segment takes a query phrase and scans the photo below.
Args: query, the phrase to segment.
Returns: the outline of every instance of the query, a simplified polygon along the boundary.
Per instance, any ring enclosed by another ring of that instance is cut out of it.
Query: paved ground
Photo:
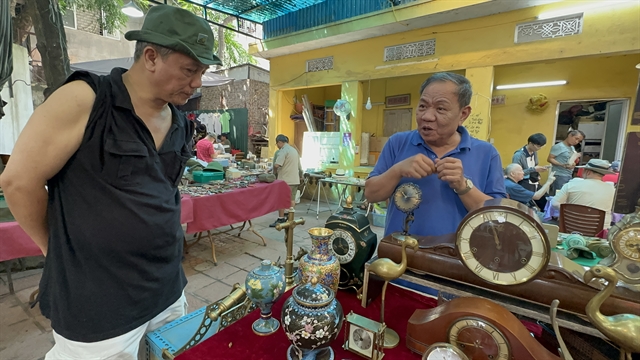
[[[286,255],[283,233],[267,226],[275,220],[277,214],[273,213],[253,221],[255,229],[267,239],[267,246],[262,246],[260,239],[252,233],[246,232],[242,234],[242,238],[227,234],[216,235],[214,239],[218,264],[214,266],[211,255],[211,250],[208,240],[204,239],[192,247],[182,263],[189,282],[185,289],[190,311],[194,311],[227,295],[235,283],[243,284],[248,271],[258,266],[262,259],[276,260],[280,257],[283,262]],[[42,316],[38,308],[30,309],[28,305],[29,295],[37,288],[41,275],[41,270],[31,270],[14,275],[15,295],[9,294],[5,275],[0,276],[0,360],[31,360],[42,359],[46,353],[53,345],[50,322]],[[317,221],[314,207],[307,215],[307,203],[304,199],[301,204],[296,205],[297,217],[301,216],[306,219],[306,224],[296,227],[294,235],[294,256],[301,246],[308,249],[311,244],[307,230],[313,227],[323,226],[330,212],[322,212]],[[378,235],[378,241],[381,237],[383,228],[371,227]],[[334,211],[337,206],[331,205]],[[192,235],[186,239],[191,240]]]

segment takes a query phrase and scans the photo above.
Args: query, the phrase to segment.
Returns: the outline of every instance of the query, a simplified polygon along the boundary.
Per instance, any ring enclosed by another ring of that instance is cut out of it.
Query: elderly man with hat
[[[187,282],[181,264],[183,235],[180,223],[180,195],[177,187],[191,153],[192,125],[174,106],[185,104],[197,88],[201,87],[201,76],[209,66],[222,63],[213,53],[214,38],[211,28],[204,19],[177,7],[159,5],[150,8],[141,30],[125,33],[126,39],[136,41],[133,65],[130,70],[115,68],[107,76],[98,76],[84,72],[74,72],[32,115],[16,144],[11,161],[0,179],[9,207],[17,220],[46,256],[38,297],[42,313],[51,320],[55,345],[44,359],[134,359],[138,357],[139,345],[145,334],[185,314],[186,302],[183,290]]]
[[[603,175],[615,173],[610,169],[611,165],[608,161],[599,159],[591,159],[586,165],[577,168],[583,168],[583,179],[579,178],[575,178],[568,182],[557,192],[552,201],[552,206],[558,210],[563,203],[582,205],[605,211],[606,214],[604,224],[604,228],[609,228],[611,223],[611,211],[613,206],[615,191],[613,184],[603,181]]]

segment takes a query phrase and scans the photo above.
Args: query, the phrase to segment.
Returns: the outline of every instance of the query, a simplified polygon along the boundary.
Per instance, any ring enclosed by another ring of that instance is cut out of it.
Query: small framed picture
[[[404,95],[400,95],[388,96],[387,95],[385,103],[386,107],[392,107],[407,106],[411,105],[411,95],[409,94],[402,94]]]
[[[356,314],[352,311],[345,317],[346,323],[344,349],[352,352],[366,359],[373,360],[381,360],[384,356],[383,350],[384,342],[384,333],[385,325]]]

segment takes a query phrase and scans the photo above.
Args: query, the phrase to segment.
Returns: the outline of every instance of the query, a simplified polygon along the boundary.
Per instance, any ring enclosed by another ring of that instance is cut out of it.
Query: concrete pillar
[[[490,132],[490,124],[491,104],[492,92],[493,88],[494,70],[493,66],[466,68],[466,76],[471,83],[473,90],[473,94],[470,105],[472,109],[471,113],[463,125],[465,126],[472,136],[481,140],[489,141]]]
[[[346,100],[351,104],[352,111],[350,119],[340,118],[340,131],[342,135],[342,143],[339,162],[341,169],[350,170],[353,175],[353,168],[359,166],[360,162],[360,154],[356,152],[356,146],[360,146],[362,127],[363,93],[362,83],[359,81],[342,82],[341,95],[341,99]],[[344,144],[345,134],[351,134],[351,139],[349,143]]]

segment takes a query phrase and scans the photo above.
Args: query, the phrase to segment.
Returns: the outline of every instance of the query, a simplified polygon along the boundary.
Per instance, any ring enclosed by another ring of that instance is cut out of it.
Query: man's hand
[[[395,166],[402,177],[408,177],[418,179],[423,178],[432,174],[436,173],[436,167],[432,160],[426,156],[422,154],[417,154],[398,163]]]
[[[450,157],[445,158],[436,160],[436,169],[439,179],[448,183],[451,188],[457,191],[465,190],[466,186],[466,180],[464,176],[464,172],[461,160],[456,158]]]
[[[547,171],[547,167],[545,166],[535,166],[535,171],[538,172],[538,173]]]

